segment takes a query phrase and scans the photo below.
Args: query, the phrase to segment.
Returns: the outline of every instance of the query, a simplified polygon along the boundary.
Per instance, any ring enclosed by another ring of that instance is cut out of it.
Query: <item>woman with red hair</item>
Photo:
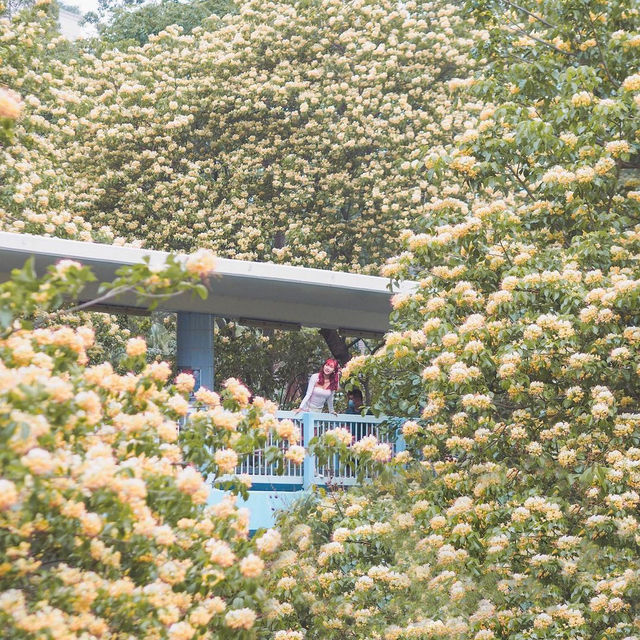
[[[340,370],[338,361],[334,359],[327,359],[318,373],[314,373],[310,377],[306,394],[300,406],[296,411],[296,413],[303,411],[318,413],[322,412],[325,404],[328,403],[329,411],[335,414],[333,401],[335,393],[338,390]]]

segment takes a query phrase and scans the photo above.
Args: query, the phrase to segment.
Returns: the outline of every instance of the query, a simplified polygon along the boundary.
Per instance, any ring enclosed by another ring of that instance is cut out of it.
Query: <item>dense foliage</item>
[[[0,80],[23,94],[25,109],[16,131],[16,142],[0,163],[0,226],[6,230],[183,250],[198,246],[212,247],[219,255],[375,273],[382,262],[398,250],[398,233],[422,213],[429,186],[420,157],[424,149],[450,140],[466,119],[465,108],[453,109],[446,81],[475,64],[467,53],[473,32],[446,1],[397,4],[378,0],[349,4],[325,0],[273,3],[243,2],[237,12],[204,22],[202,27],[170,27],[151,37],[145,46],[127,47],[126,39],[150,28],[143,13],[159,11],[160,23],[172,12],[171,3],[104,5],[130,24],[112,23],[117,48],[101,43],[69,45],[55,31],[55,6],[43,0],[21,14],[0,22],[0,46],[6,47]],[[332,353],[343,361],[348,358],[345,342],[333,339]],[[297,374],[298,365],[288,357],[281,368]],[[250,368],[250,363],[234,351],[232,360]],[[256,387],[267,389],[270,383],[263,375]],[[187,5],[182,17],[201,6]]]
[[[179,440],[178,422],[187,414],[194,378],[182,373],[172,383],[167,362],[146,362],[147,345],[140,337],[128,340],[121,375],[108,362],[87,367],[87,350],[93,345],[94,333],[87,325],[74,329],[58,322],[62,310],[94,276],[75,261],[63,260],[38,279],[31,263],[13,273],[10,281],[0,286],[0,600],[0,619],[5,637],[16,638],[166,638],[174,640],[197,638],[252,638],[277,621],[278,612],[269,608],[260,578],[281,541],[275,529],[248,539],[248,510],[237,508],[232,494],[216,506],[206,507],[211,484],[246,491],[246,480],[232,474],[244,455],[273,441],[267,449],[273,461],[288,459],[299,463],[305,451],[297,444],[300,435],[290,422],[277,422],[274,404],[257,397],[249,407],[249,392],[235,380],[228,380],[221,395],[202,388],[197,393],[189,428]],[[200,279],[211,271],[212,257],[199,252],[181,263],[170,258],[166,265],[139,265],[123,270],[110,291],[134,290],[150,301],[185,290],[203,291]]]
[[[150,247],[182,249],[205,245],[223,256],[270,260],[328,268],[372,271],[397,250],[397,234],[421,213],[427,188],[421,150],[451,138],[464,121],[464,113],[453,110],[445,82],[474,64],[466,53],[471,41],[457,37],[465,25],[452,6],[442,2],[412,2],[401,8],[386,0],[371,0],[347,4],[333,0],[306,2],[244,2],[237,13],[183,35],[178,27],[168,27],[143,46],[70,56],[67,45],[49,34],[46,8],[35,8],[29,18],[3,24],[11,51],[21,52],[5,59],[1,79],[23,95],[26,107],[0,202],[14,220],[4,228],[57,235],[76,227],[78,233],[113,242],[143,242]]]
[[[309,376],[319,365],[332,355],[317,331],[306,329],[295,331],[246,327],[233,322],[221,322],[216,325],[214,348],[217,364],[215,373],[217,381],[221,382],[230,377],[241,375],[243,383],[255,394],[273,399],[282,409],[288,409],[299,403],[299,391],[305,392]]]
[[[58,35],[56,22],[57,6],[42,0],[11,17],[0,14],[0,86],[6,86],[21,96],[22,114],[15,124],[12,143],[9,147],[0,140],[0,229],[5,231],[28,232],[90,241],[93,237],[91,227],[81,215],[76,215],[69,210],[70,183],[62,161],[65,141],[73,135],[68,112],[77,60],[73,60],[71,45]]]
[[[115,388],[88,379],[82,353],[51,348],[50,335],[92,337],[86,329],[17,329],[3,337],[6,380],[26,379],[4,407],[10,421],[27,425],[3,451],[2,517],[32,521],[13,523],[2,579],[26,581],[34,591],[8,591],[0,602],[9,625],[18,617],[30,626],[43,600],[78,624],[94,624],[65,588],[95,593],[102,619],[126,615],[109,593],[113,557],[129,571],[135,602],[151,615],[153,633],[188,637],[197,619],[198,588],[226,599],[228,607],[265,612],[260,621],[280,629],[275,638],[467,638],[635,640],[640,636],[640,423],[638,386],[640,330],[640,135],[639,8],[634,0],[468,0],[464,6],[432,2],[390,3],[376,0],[259,3],[249,0],[208,30],[167,28],[141,47],[84,54],[72,64],[68,45],[52,36],[47,5],[33,8],[21,24],[2,23],[3,83],[23,93],[24,105],[12,147],[5,147],[21,104],[2,89],[2,228],[181,248],[204,245],[230,256],[372,272],[388,254],[403,250],[383,268],[386,276],[417,280],[415,293],[394,299],[393,328],[380,352],[350,362],[345,379],[368,378],[384,390],[376,408],[389,414],[410,417],[401,430],[407,449],[396,454],[371,436],[352,444],[349,431],[336,429],[315,445],[320,456],[341,455],[375,476],[359,489],[317,492],[280,519],[286,548],[270,571],[270,599],[232,560],[221,583],[202,585],[219,558],[250,557],[248,573],[263,571],[253,542],[246,540],[242,514],[201,514],[196,504],[203,478],[167,464],[177,450],[161,439],[184,406],[185,378],[167,396],[141,363],[131,376],[112,374]],[[208,394],[183,447],[203,469],[224,473],[266,436],[267,425],[292,444],[298,436],[290,423],[274,423],[264,402],[242,415],[247,391],[232,381],[222,401]],[[118,483],[95,490],[81,485],[94,447],[109,448],[115,467],[146,483],[144,500],[158,528],[169,524],[176,537],[167,550],[131,513],[131,530],[113,522],[123,503]],[[251,612],[225,618],[221,611],[210,619],[214,636],[254,622]],[[96,394],[106,433],[88,427],[84,393]],[[88,575],[77,582],[58,560],[58,549]],[[70,502],[83,504],[71,519],[43,518]],[[68,384],[74,397],[52,404],[51,393]],[[198,488],[187,497],[177,485],[181,472]],[[156,577],[175,595],[159,604]],[[124,433],[141,416],[150,415],[141,432]],[[33,291],[23,299],[36,308]]]
[[[122,2],[112,2],[108,0],[101,0],[98,4],[98,11],[89,13],[85,18],[90,23],[96,23],[100,39],[95,44],[103,48],[114,46],[122,48],[132,45],[144,45],[151,35],[155,35],[169,26],[176,25],[182,28],[188,34],[196,27],[207,26],[218,17],[234,11],[236,6],[229,0],[194,0],[190,2],[183,2],[179,0],[161,0],[153,2],[140,2],[136,0],[126,0]]]
[[[384,269],[391,278],[413,277],[420,282],[414,294],[395,299],[394,329],[377,355],[350,363],[346,376],[371,375],[387,390],[379,408],[396,415],[415,416],[402,429],[407,448],[392,464],[406,466],[405,472],[354,492],[333,491],[282,519],[293,538],[297,560],[275,583],[313,637],[394,638],[638,638],[640,617],[639,493],[640,425],[638,381],[640,332],[640,199],[638,195],[640,80],[637,70],[640,18],[635,1],[547,0],[543,2],[468,2],[483,33],[475,42],[475,56],[488,58],[482,77],[449,83],[462,100],[482,99],[485,106],[458,137],[455,147],[429,156],[435,180],[443,168],[457,172],[457,181],[445,180],[415,232],[405,233],[406,250]],[[354,445],[336,432],[326,444],[336,451],[374,455],[378,443]]]

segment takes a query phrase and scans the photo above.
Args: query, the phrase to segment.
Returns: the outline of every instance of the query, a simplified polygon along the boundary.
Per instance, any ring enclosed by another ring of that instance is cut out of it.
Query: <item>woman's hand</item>
[[[294,410],[294,414],[296,414],[296,415],[302,412],[302,408],[298,408]]]

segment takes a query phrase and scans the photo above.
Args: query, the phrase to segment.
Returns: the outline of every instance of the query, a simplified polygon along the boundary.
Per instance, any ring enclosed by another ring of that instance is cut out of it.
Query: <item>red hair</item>
[[[332,391],[338,391],[340,371],[339,363],[336,359],[330,358],[325,361],[321,367],[319,373],[318,382],[322,387],[325,383],[324,366],[329,365],[333,367],[333,373],[329,377],[329,389]]]

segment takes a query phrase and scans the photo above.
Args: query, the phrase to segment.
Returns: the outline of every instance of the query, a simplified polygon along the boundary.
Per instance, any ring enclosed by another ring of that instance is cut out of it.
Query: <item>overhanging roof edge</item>
[[[148,256],[152,264],[162,264],[170,252],[125,246],[110,245],[44,236],[6,232],[0,232],[0,251],[5,250],[54,257],[63,257],[83,261],[98,262],[116,265],[127,265],[141,262],[144,256]],[[256,278],[273,281],[292,282],[313,286],[327,286],[344,289],[352,289],[390,295],[388,288],[389,280],[384,277],[325,270],[298,266],[254,262],[222,258],[217,258],[216,275],[243,278]],[[414,282],[403,282],[394,292],[409,292],[416,286]]]

